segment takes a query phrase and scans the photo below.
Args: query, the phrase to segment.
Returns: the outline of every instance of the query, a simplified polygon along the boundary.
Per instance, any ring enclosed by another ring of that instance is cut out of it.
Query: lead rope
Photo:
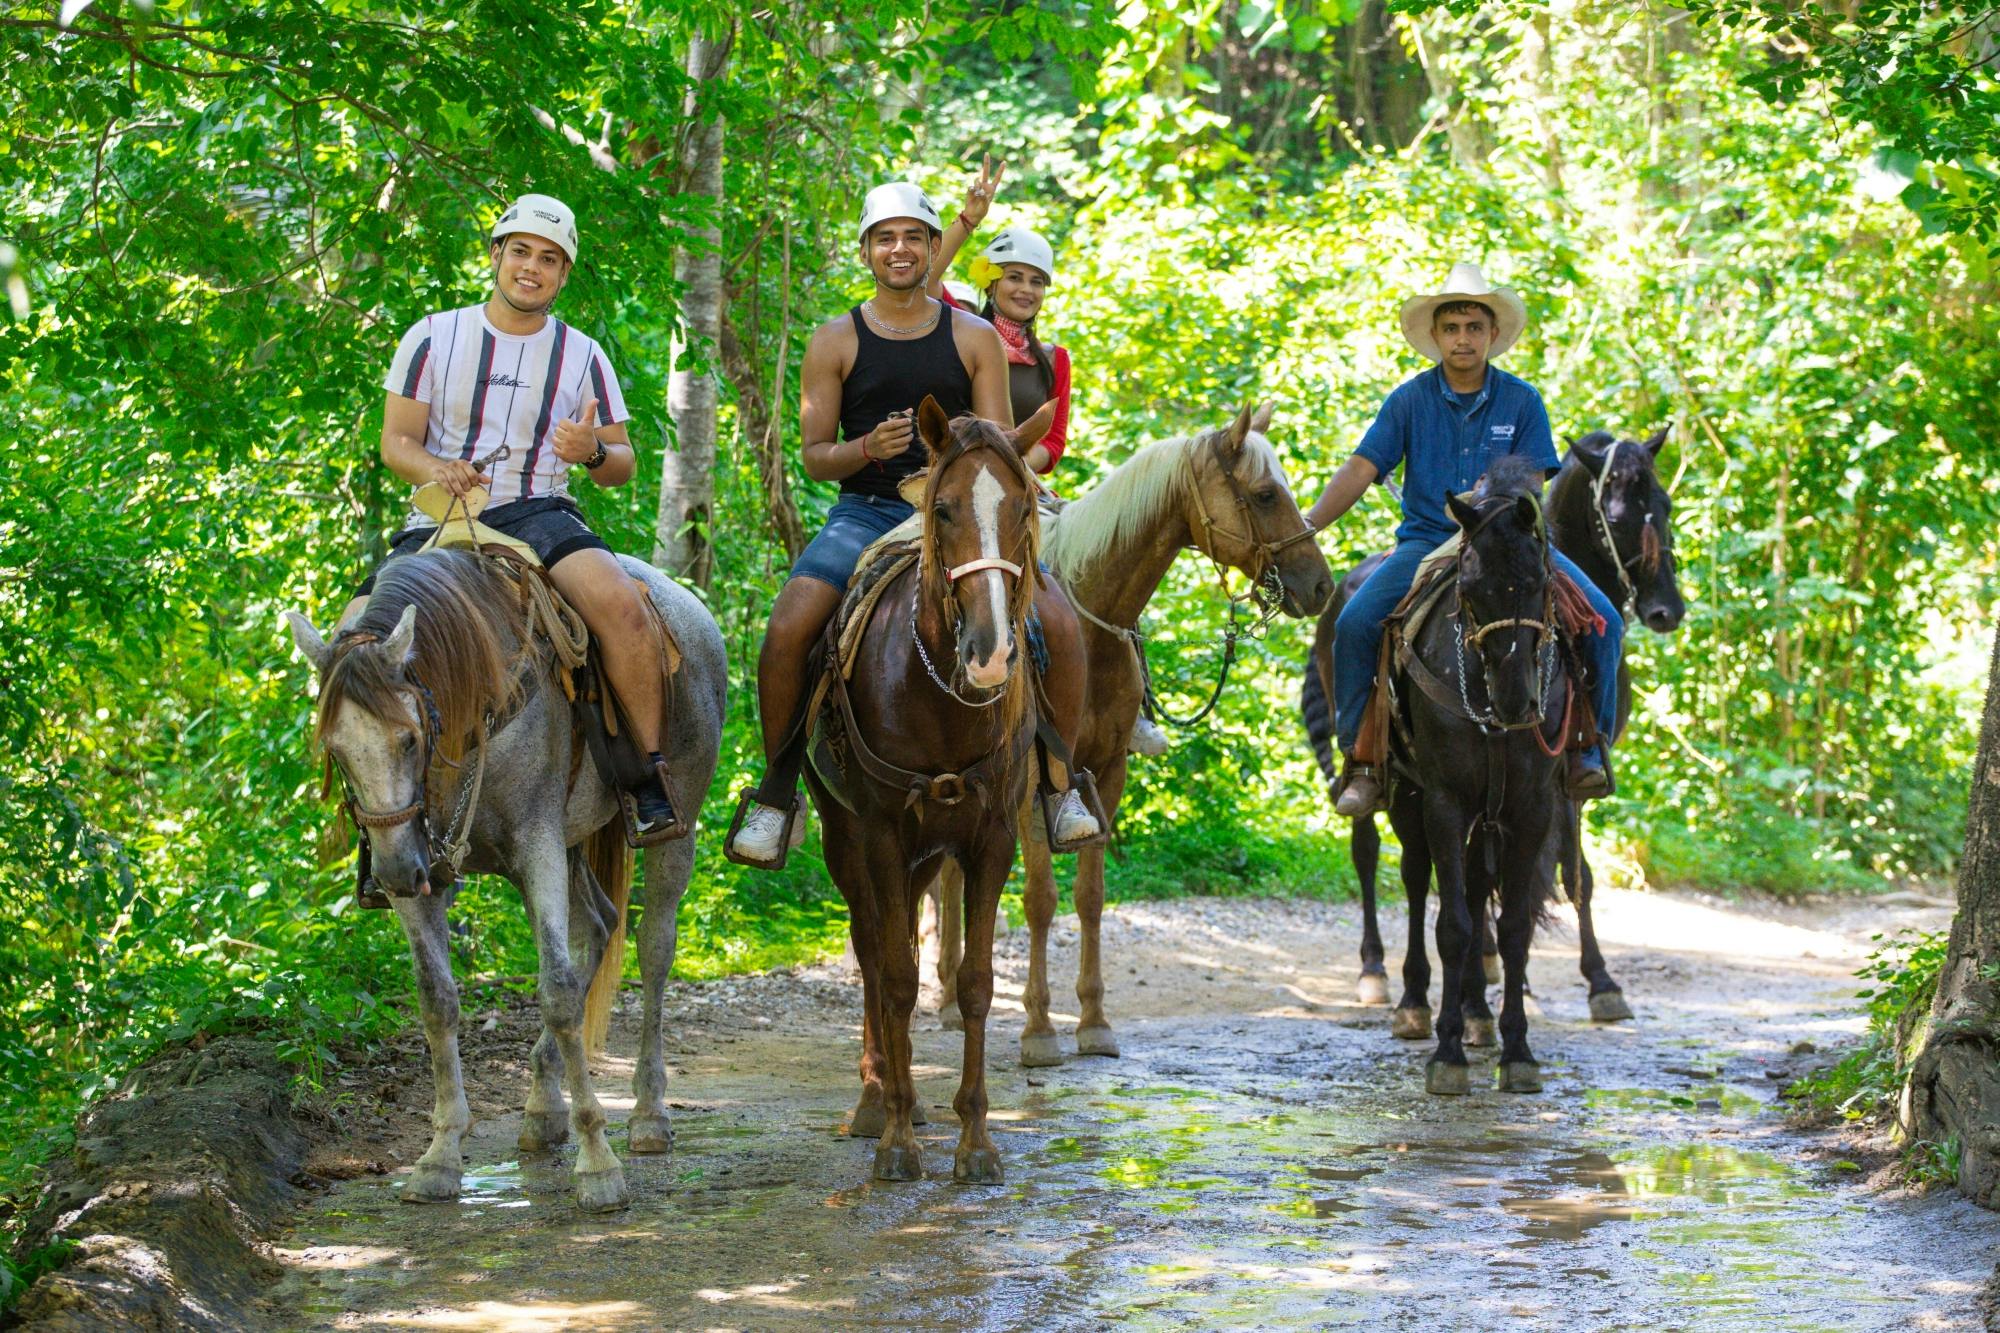
[[[1603,495],[1619,450],[1625,442],[1615,440],[1606,454],[1604,464],[1592,481],[1592,509],[1598,530],[1604,542],[1606,551],[1617,574],[1623,594],[1622,606],[1633,604],[1636,599],[1636,588],[1619,554],[1604,503]]]

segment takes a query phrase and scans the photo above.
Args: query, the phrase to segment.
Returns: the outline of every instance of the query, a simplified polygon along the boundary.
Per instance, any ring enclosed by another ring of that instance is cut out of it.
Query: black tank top
[[[883,423],[895,411],[916,409],[927,395],[934,397],[949,418],[972,411],[972,382],[955,345],[952,309],[943,308],[936,327],[921,338],[894,341],[874,333],[858,305],[850,314],[858,337],[855,359],[842,388],[840,425],[843,439],[854,440]],[[920,439],[901,455],[879,463],[869,463],[840,482],[841,493],[897,498],[897,483],[928,464],[928,453]]]

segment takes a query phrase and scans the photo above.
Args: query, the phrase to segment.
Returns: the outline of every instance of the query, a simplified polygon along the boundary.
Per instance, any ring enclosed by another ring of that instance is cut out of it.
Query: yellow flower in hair
[[[1003,276],[1004,269],[982,254],[973,260],[969,269],[969,280],[977,287],[984,289],[989,287]]]

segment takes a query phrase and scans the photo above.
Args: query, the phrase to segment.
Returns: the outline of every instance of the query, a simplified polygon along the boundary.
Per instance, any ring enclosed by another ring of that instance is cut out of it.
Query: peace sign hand
[[[989,154],[982,154],[982,164],[979,174],[968,189],[960,215],[967,225],[969,232],[983,222],[1005,172],[1005,162],[994,163]]]
[[[595,396],[589,396],[580,404],[576,420],[560,420],[554,425],[553,443],[556,454],[565,464],[580,464],[592,456],[598,448],[594,425],[597,403]]]

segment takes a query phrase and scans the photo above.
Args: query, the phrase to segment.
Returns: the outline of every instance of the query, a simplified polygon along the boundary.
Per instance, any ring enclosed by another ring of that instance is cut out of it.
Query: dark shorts
[[[533,549],[545,568],[552,569],[561,560],[577,551],[593,549],[609,551],[610,547],[587,526],[575,501],[563,496],[539,496],[491,507],[479,515],[479,523],[523,542]],[[436,530],[434,526],[408,527],[392,540],[389,558],[412,553],[421,547]],[[364,597],[373,589],[374,573],[370,574],[356,594]]]
[[[814,578],[844,593],[864,548],[915,513],[913,506],[899,499],[844,493],[829,512],[826,524],[793,565],[790,576]]]

